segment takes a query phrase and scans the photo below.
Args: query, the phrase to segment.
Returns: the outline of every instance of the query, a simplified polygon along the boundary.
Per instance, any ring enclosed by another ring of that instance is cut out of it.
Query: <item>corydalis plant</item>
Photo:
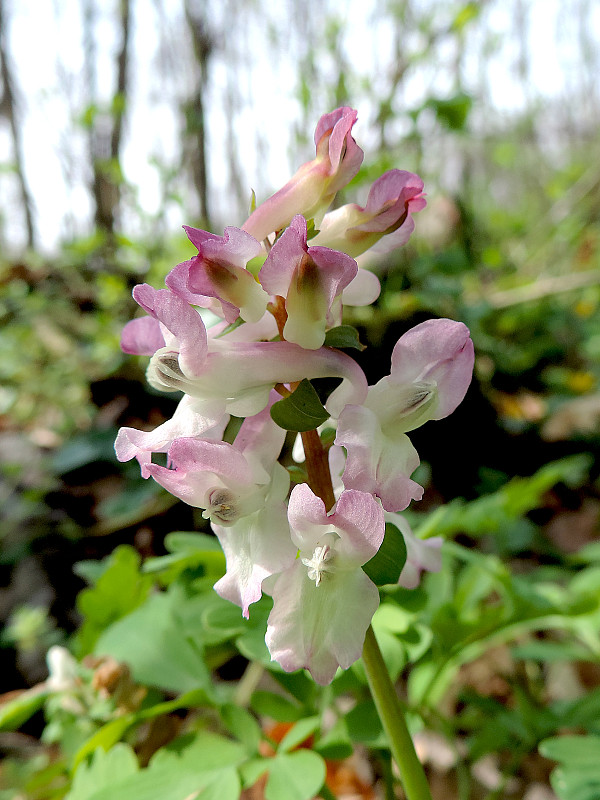
[[[222,236],[186,227],[198,255],[174,267],[166,279],[167,290],[138,285],[133,296],[147,315],[127,324],[121,342],[125,352],[149,355],[148,380],[157,389],[184,393],[174,417],[150,433],[122,428],[115,444],[119,460],[139,459],[144,478],[152,477],[171,493],[203,511],[225,550],[226,574],[214,587],[219,594],[240,606],[245,617],[264,591],[274,598],[265,638],[272,656],[287,671],[307,668],[319,684],[330,683],[339,667],[346,668],[360,656],[365,636],[380,599],[376,585],[363,567],[375,557],[384,540],[385,526],[423,492],[411,476],[420,460],[407,434],[427,421],[445,418],[461,402],[471,379],[474,349],[466,326],[451,320],[430,320],[405,333],[394,347],[390,374],[371,387],[354,359],[331,344],[347,347],[359,341],[342,324],[343,306],[373,303],[379,292],[377,276],[358,266],[354,258],[372,248],[387,252],[406,243],[414,227],[412,215],[425,207],[421,178],[405,171],[391,170],[374,183],[365,206],[347,205],[326,214],[336,195],[357,173],[364,154],[351,135],[357,112],[345,106],[321,117],[315,132],[316,155],[285,186],[256,208],[241,228],[227,227]],[[399,562],[397,576],[404,585],[415,585],[421,570],[439,568],[439,546],[422,546],[398,517],[409,551],[409,573]],[[278,462],[287,429],[301,434],[308,482],[295,486],[288,501],[289,474]],[[316,428],[324,423],[337,429],[334,477]],[[326,377],[342,380],[322,405],[309,380]],[[231,414],[246,418],[232,444],[221,441]],[[209,309],[219,321],[207,329],[200,309]],[[247,265],[259,257],[264,262],[256,278]],[[153,462],[152,455],[167,453],[167,467]],[[307,231],[321,228],[311,241]]]

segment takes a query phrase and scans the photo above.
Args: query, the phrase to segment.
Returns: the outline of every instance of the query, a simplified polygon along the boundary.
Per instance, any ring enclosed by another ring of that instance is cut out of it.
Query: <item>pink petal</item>
[[[222,315],[222,308],[220,303],[216,298],[200,295],[190,290],[189,285],[189,272],[194,259],[177,264],[166,276],[165,283],[169,289],[187,303],[204,308],[208,308],[219,315]]]
[[[289,226],[275,243],[271,249],[268,256],[259,273],[259,280],[264,289],[272,295],[279,295],[285,298],[287,294],[291,280],[298,263],[307,251],[307,227],[306,220],[300,215],[296,215],[291,221]]]
[[[377,416],[369,408],[348,404],[340,416],[335,443],[345,447],[347,451],[346,465],[342,478],[344,485],[347,489],[355,489],[375,495],[381,499],[384,508],[389,511],[397,511],[405,509],[412,500],[420,500],[424,490],[409,477],[419,464],[419,457],[407,436],[403,434],[391,439],[382,432]]]
[[[179,364],[182,370],[189,378],[201,373],[206,358],[207,348],[207,340],[206,329],[199,314],[186,302],[169,290],[156,290],[146,284],[135,286],[133,293],[134,299],[152,316],[164,325],[167,330],[177,339],[179,347]]]
[[[350,134],[357,113],[352,109],[343,107],[321,117],[315,132],[316,158],[302,165],[296,173],[285,186],[258,206],[241,228],[262,242],[269,234],[284,229],[297,213],[309,218],[319,219],[333,200],[337,191],[348,183],[357,173],[364,155]]]
[[[125,353],[141,355],[152,355],[159,349],[165,346],[164,338],[158,320],[154,318],[146,316],[132,320],[125,325],[121,337],[121,348]]]
[[[252,472],[244,456],[239,450],[229,443],[190,438],[182,438],[174,441],[169,451],[169,460],[175,469],[183,474],[209,471],[224,478],[233,484],[247,485],[253,482]]]
[[[278,459],[286,437],[286,431],[275,424],[270,415],[270,407],[282,397],[277,392],[271,391],[268,405],[256,415],[246,418],[242,424],[234,442],[235,446],[253,466],[255,470],[255,481],[262,482],[257,478],[262,468],[264,481],[268,481],[274,462]]]
[[[184,226],[189,238],[198,248],[198,256],[190,262],[187,278],[187,289],[195,294],[217,298],[221,301],[226,319],[232,323],[241,312],[243,319],[253,322],[258,321],[265,311],[268,298],[251,273],[246,270],[246,265],[249,260],[260,254],[262,247],[252,236],[239,228],[227,227],[222,238],[203,231]]]
[[[384,513],[382,506],[370,493],[348,489],[341,494],[336,504],[334,513],[330,517],[330,522],[334,524],[337,530],[345,532],[337,547],[340,554],[344,556],[345,563],[361,566],[373,557],[377,552],[383,541],[385,528]]]
[[[292,532],[292,537],[300,549],[308,551],[314,549],[318,541],[326,532],[325,528],[330,520],[327,514],[323,500],[314,494],[307,483],[303,483],[295,486],[290,496],[288,507],[288,518]]]
[[[468,328],[462,323],[447,319],[437,319],[424,322],[414,327],[399,339],[393,350],[390,382],[404,385],[417,381],[437,381],[438,405],[432,419],[440,419],[450,414],[463,399],[471,381],[474,361],[474,351]]]
[[[297,215],[280,238],[273,246],[259,274],[260,282],[269,293],[285,297],[288,317],[283,333],[286,339],[308,349],[318,349],[324,342],[326,325],[334,301],[357,274],[358,268],[355,261],[347,255],[324,247],[307,247],[307,230],[305,217]]]
[[[357,173],[362,163],[364,156],[362,149],[357,145],[351,134],[351,130],[358,117],[357,111],[349,107],[342,107],[321,117],[315,131],[315,143],[318,153],[322,138],[328,135],[329,174],[336,177],[328,189],[331,193],[335,193],[345,186]]]
[[[403,216],[417,212],[426,206],[426,202],[422,195],[424,186],[420,177],[412,173],[401,170],[392,170],[387,172],[373,183],[364,210],[365,215],[371,218],[356,227],[360,230],[379,232],[384,232],[399,221]]]
[[[216,397],[227,398],[226,407],[229,412],[241,416],[251,416],[259,412],[267,405],[272,387],[277,383],[289,383],[307,378],[328,377],[340,377],[344,379],[331,395],[325,405],[331,415],[336,417],[347,402],[362,403],[367,395],[367,383],[363,372],[354,360],[340,351],[328,348],[312,351],[288,342],[259,342],[251,343],[237,342],[228,346],[224,341],[218,352],[209,353],[201,377],[197,380],[205,398]]]
[[[152,431],[142,431],[131,428],[124,427],[120,429],[115,443],[115,448],[117,459],[122,462],[137,458],[141,466],[142,476],[147,479],[150,474],[148,466],[151,462],[151,456],[153,452],[167,452],[173,441],[178,438],[185,436],[201,436],[208,438],[220,439],[229,419],[229,414],[222,415],[218,418],[203,415],[197,411],[197,400],[185,395],[180,402],[172,418],[156,428]]]

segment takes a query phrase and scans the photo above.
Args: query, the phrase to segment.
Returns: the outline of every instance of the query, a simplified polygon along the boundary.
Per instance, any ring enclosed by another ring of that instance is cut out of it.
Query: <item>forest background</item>
[[[370,347],[362,364],[371,380],[385,371],[392,345],[408,327],[433,315],[461,320],[470,327],[476,350],[475,381],[461,410],[429,432],[415,432],[427,493],[412,521],[448,538],[447,560],[454,583],[424,583],[442,599],[427,610],[430,628],[459,657],[433,697],[443,701],[443,723],[422,715],[439,738],[422,736],[422,753],[439,797],[553,797],[549,777],[556,761],[539,754],[538,743],[565,731],[582,735],[598,750],[600,695],[599,616],[593,604],[600,576],[599,520],[600,364],[600,10],[592,0],[441,2],[434,0],[309,5],[230,2],[15,2],[0,0],[0,497],[2,503],[0,573],[0,686],[6,705],[47,678],[47,648],[75,641],[77,656],[90,655],[101,632],[135,608],[124,601],[102,620],[76,597],[101,574],[88,565],[119,551],[133,556],[132,576],[166,553],[165,536],[198,528],[199,515],[115,460],[112,444],[119,425],[154,426],[171,413],[175,400],[147,391],[141,361],[122,355],[118,345],[121,326],[136,313],[130,290],[138,282],[161,285],[169,268],[191,255],[182,223],[220,232],[245,220],[254,189],[260,202],[311,156],[313,127],[321,114],[343,104],[359,109],[355,136],[368,155],[361,171],[339,202],[364,201],[371,182],[386,168],[411,169],[425,180],[428,202],[409,245],[376,266],[384,291],[374,308],[354,310],[348,320]],[[64,767],[75,747],[55,732],[40,741],[44,715],[32,705],[30,717],[0,719],[0,746],[8,757],[0,771],[0,791],[11,797],[62,797],[69,787]],[[519,578],[571,591],[572,608],[558,626],[518,606],[494,628],[487,615],[499,594],[499,568],[508,568],[514,595]],[[444,767],[442,742],[460,743],[461,758]],[[238,657],[219,665],[219,679],[237,681]],[[412,674],[406,657],[396,676],[404,682]],[[33,774],[51,782],[32,789]],[[154,684],[135,670],[132,677],[140,684]]]

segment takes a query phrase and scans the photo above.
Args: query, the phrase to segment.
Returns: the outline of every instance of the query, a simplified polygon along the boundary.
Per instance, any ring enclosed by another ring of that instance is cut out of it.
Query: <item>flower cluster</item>
[[[147,315],[129,322],[122,334],[123,351],[151,356],[146,378],[155,389],[184,393],[172,418],[151,432],[121,428],[115,446],[120,461],[137,458],[144,478],[150,477],[188,504],[203,510],[225,552],[227,569],[214,588],[222,596],[239,605],[245,617],[264,591],[274,598],[266,638],[271,655],[287,671],[307,667],[320,684],[330,682],[339,666],[346,668],[360,656],[366,630],[379,602],[378,589],[361,567],[377,553],[383,541],[386,519],[396,521],[405,536],[409,558],[400,579],[405,586],[416,586],[420,568],[438,568],[439,547],[417,541],[397,513],[422,496],[423,489],[410,478],[420,460],[407,434],[427,421],[448,416],[463,398],[471,378],[474,350],[465,325],[444,318],[419,324],[400,338],[393,351],[390,374],[371,387],[351,356],[327,344],[327,333],[342,324],[342,306],[373,303],[380,291],[377,276],[356,264],[355,258],[372,247],[383,253],[406,243],[415,225],[411,215],[426,206],[421,179],[402,170],[390,170],[373,184],[364,208],[352,203],[326,213],[338,191],[356,175],[364,154],[351,135],[357,112],[344,106],[320,118],[315,134],[316,155],[281,189],[255,209],[241,228],[227,227],[222,236],[191,228],[185,229],[198,254],[171,270],[161,291],[144,284],[136,287],[132,295]],[[287,432],[275,422],[274,404],[295,391],[300,382],[324,377],[342,380],[325,401],[324,414],[338,431],[330,454],[335,461],[335,503],[331,509],[314,481],[296,485],[288,498],[290,473],[278,462]],[[222,440],[231,415],[245,418],[232,444]],[[167,453],[167,467],[153,462],[153,453]]]

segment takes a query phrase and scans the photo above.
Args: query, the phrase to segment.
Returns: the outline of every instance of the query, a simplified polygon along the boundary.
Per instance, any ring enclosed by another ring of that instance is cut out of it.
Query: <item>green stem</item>
[[[336,795],[329,788],[325,782],[319,792],[319,796],[324,800],[337,800]]]
[[[374,701],[382,724],[387,735],[392,755],[399,769],[407,800],[432,800],[432,798],[424,771],[416,753],[412,739],[408,730],[402,709],[379,648],[373,629],[370,625],[366,634],[363,652],[363,661]]]

